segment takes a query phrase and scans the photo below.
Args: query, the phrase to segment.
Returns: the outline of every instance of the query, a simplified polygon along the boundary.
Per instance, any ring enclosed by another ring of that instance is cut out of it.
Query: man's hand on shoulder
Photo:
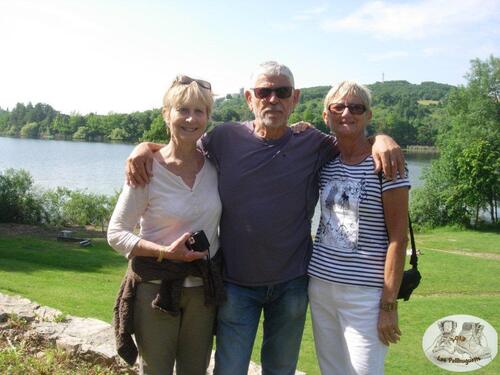
[[[310,128],[315,129],[314,125],[311,124],[311,123],[303,121],[300,121],[291,125],[290,124],[291,131],[292,129],[293,134],[299,134],[305,131]]]
[[[400,176],[405,176],[405,165],[403,152],[398,144],[389,136],[382,134],[375,136],[372,148],[372,153],[375,165],[375,174],[382,170],[387,179],[395,179],[398,171]]]
[[[164,145],[146,142],[143,142],[135,147],[134,149],[127,159],[125,170],[127,184],[133,187],[139,186],[143,186],[149,183],[150,179],[153,175],[152,173],[153,153],[161,149]]]

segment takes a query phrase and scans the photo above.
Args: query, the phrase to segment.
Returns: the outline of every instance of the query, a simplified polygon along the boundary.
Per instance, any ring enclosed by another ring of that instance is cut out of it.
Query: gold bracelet
[[[157,262],[162,262],[162,261],[164,258],[166,251],[166,250],[163,246],[159,251],[159,256],[158,254]]]
[[[387,312],[396,311],[397,309],[398,302],[397,301],[391,302],[382,302],[381,300],[380,305],[380,309]]]

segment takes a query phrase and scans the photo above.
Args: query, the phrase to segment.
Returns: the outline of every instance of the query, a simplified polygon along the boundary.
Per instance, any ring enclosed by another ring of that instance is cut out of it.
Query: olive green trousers
[[[204,296],[203,287],[183,287],[180,305],[181,313],[176,316],[151,308],[151,303],[159,292],[160,285],[152,283],[141,283],[138,287],[134,307],[134,321],[135,337],[139,352],[140,373],[146,375],[171,375],[175,366],[177,375],[205,375],[209,363],[213,340],[214,323],[216,309],[212,306],[204,306]]]

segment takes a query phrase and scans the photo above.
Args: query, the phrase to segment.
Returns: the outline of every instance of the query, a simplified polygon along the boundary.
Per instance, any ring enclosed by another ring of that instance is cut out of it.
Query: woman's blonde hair
[[[353,81],[346,80],[341,82],[330,89],[325,98],[324,103],[324,111],[328,111],[329,104],[335,103],[335,101],[350,96],[355,96],[360,98],[368,111],[371,107],[371,94],[369,89],[365,86],[357,83]]]
[[[169,88],[164,95],[163,100],[163,107],[162,112],[164,117],[169,115],[171,109],[177,106],[193,102],[202,104],[206,107],[207,117],[209,117],[212,111],[214,101],[211,89],[206,87],[206,85],[200,83],[196,80],[188,77],[187,76],[177,76]],[[182,82],[186,77],[192,82],[186,83]],[[208,82],[199,80],[200,82],[208,84],[210,88],[210,84]],[[179,79],[182,77],[183,80]]]

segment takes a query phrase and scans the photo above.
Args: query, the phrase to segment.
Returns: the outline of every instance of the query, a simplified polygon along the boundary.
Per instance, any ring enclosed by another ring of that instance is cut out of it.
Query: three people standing
[[[318,174],[322,167],[340,153],[336,139],[311,128],[295,135],[288,126],[288,119],[299,99],[300,91],[295,88],[293,75],[286,66],[272,61],[260,65],[254,73],[250,84],[245,91],[245,99],[256,120],[247,122],[222,124],[202,137],[202,146],[206,157],[216,167],[222,208],[220,236],[224,267],[223,276],[228,300],[219,308],[217,322],[215,375],[242,375],[247,373],[251,354],[260,318],[264,314],[264,327],[261,360],[263,374],[294,374],[297,362],[306,315],[308,299],[307,293],[308,285],[307,268],[312,251],[311,220],[318,197]],[[400,150],[389,136],[377,136],[371,150],[377,163],[384,165],[386,174],[392,175],[390,169],[403,164]],[[142,175],[152,154],[150,150],[160,150],[162,145],[140,145],[129,160],[129,179],[133,180]]]

